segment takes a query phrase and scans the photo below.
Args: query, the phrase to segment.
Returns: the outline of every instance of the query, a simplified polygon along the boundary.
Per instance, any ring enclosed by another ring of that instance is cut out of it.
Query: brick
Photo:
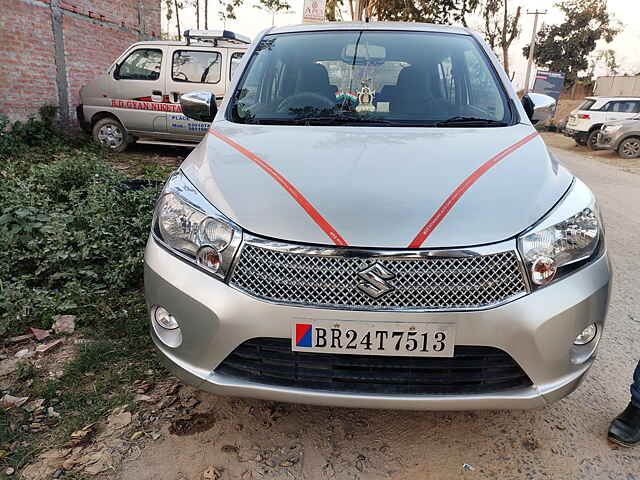
[[[0,0],[0,44],[0,114],[6,115],[12,120],[23,120],[36,115],[41,106],[59,104],[56,77],[55,53],[49,0]],[[70,115],[74,117],[74,109],[79,100],[79,89],[89,81],[105,71],[127,46],[140,39],[139,34],[132,29],[138,29],[138,4],[143,5],[145,32],[159,36],[161,0],[58,0],[63,9],[62,30],[64,39],[66,70]],[[87,17],[90,11],[95,18],[103,15],[105,21],[116,22],[118,26],[109,25]],[[123,22],[130,31],[124,31],[119,27]],[[74,7],[77,14],[71,14],[66,10]]]

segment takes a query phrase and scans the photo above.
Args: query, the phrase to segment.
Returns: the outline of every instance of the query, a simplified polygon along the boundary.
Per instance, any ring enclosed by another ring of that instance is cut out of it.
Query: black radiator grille
[[[323,391],[358,393],[440,395],[497,393],[532,385],[531,381],[518,364],[505,352],[496,348],[480,346],[456,346],[453,358],[422,357],[404,357],[293,352],[288,338],[257,338],[246,341],[235,349],[216,369],[216,373],[267,385],[292,387]]]

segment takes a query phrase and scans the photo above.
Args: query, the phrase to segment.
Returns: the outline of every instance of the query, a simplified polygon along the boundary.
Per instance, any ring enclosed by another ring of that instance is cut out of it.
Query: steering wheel
[[[276,111],[279,113],[285,113],[294,108],[314,107],[317,108],[326,108],[331,109],[335,107],[335,103],[322,95],[311,92],[302,92],[286,98],[278,104]]]

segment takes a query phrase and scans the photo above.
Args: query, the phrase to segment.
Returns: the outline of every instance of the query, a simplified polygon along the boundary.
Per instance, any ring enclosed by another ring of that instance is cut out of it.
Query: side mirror
[[[555,99],[547,95],[535,93],[529,93],[522,98],[523,105],[528,116],[534,125],[540,122],[543,122],[552,118],[555,113],[556,103]]]
[[[192,92],[182,95],[180,98],[180,103],[183,115],[195,120],[205,122],[212,122],[217,113],[217,107],[214,95],[210,92]]]

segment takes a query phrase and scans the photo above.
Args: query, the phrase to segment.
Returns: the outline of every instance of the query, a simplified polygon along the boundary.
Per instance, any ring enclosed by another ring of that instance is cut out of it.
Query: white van
[[[191,145],[199,142],[208,129],[209,124],[192,120],[183,115],[180,104],[180,95],[196,91],[208,91],[215,95],[217,103],[221,101],[249,43],[250,38],[227,31],[203,31],[187,30],[184,34],[186,41],[147,41],[133,44],[113,63],[105,73],[80,89],[81,104],[77,108],[78,121],[98,141],[113,151],[122,152],[131,142]]]

